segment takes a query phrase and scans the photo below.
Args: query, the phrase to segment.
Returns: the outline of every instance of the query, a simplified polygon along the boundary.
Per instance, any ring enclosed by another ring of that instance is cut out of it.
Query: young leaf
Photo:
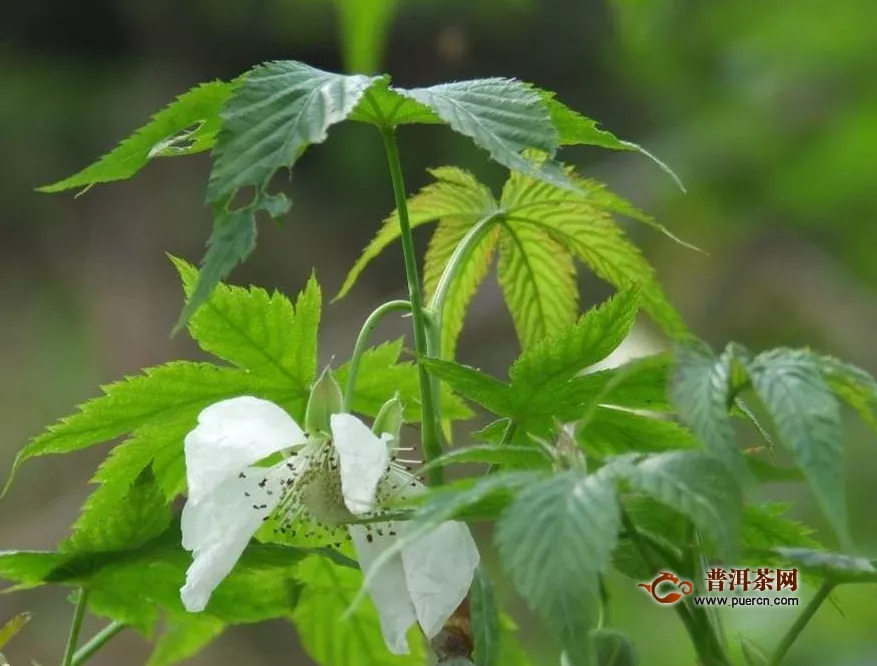
[[[877,582],[877,570],[872,562],[865,558],[842,554],[801,548],[781,548],[775,550],[784,559],[800,567],[807,573],[818,576],[827,582],[839,584],[844,583],[872,583]]]
[[[472,634],[474,639],[474,646],[473,659],[477,666],[497,666],[501,663],[500,658],[502,636],[501,621],[492,582],[482,564],[476,571],[470,592]]]
[[[511,416],[515,410],[515,406],[510,397],[510,386],[474,368],[449,361],[445,361],[434,358],[420,358],[419,363],[425,366],[432,374],[448,384],[453,390],[462,396],[479,404],[494,413],[503,416]]]
[[[596,182],[578,179],[571,170],[567,169],[567,176],[575,181],[586,193],[553,187],[523,173],[512,173],[503,190],[499,206],[505,213],[504,219],[516,228],[527,228],[539,231],[586,264],[600,277],[621,290],[638,287],[641,293],[643,307],[668,334],[675,338],[683,338],[689,335],[685,324],[667,297],[655,276],[653,269],[609,214],[615,211],[654,225],[654,221],[631,205]]]
[[[50,193],[130,178],[155,157],[193,154],[210,149],[214,144],[219,127],[219,113],[222,106],[230,97],[237,84],[215,81],[200,85],[190,90],[155,115],[151,121],[124,140],[109,153],[93,164],[76,174],[51,185],[40,187],[39,191]]]
[[[298,575],[304,586],[300,600],[293,614],[293,620],[304,648],[317,663],[350,666],[416,665],[424,663],[424,649],[420,640],[410,640],[413,652],[408,655],[394,655],[389,653],[381,637],[379,619],[370,601],[360,604],[346,620],[338,620],[350,606],[362,585],[363,579],[361,572],[336,566],[325,557],[309,557],[299,566]]]
[[[843,453],[841,423],[839,406],[822,376],[818,365],[807,352],[784,349],[777,349],[760,354],[748,366],[753,387],[773,419],[782,444],[790,449],[797,465],[802,469],[817,499],[838,535],[843,547],[850,543],[847,524],[843,477]]]
[[[326,72],[295,61],[276,61],[257,66],[244,75],[243,82],[223,108],[221,115],[222,121],[207,193],[208,202],[225,204],[240,187],[254,186],[260,190],[264,189],[274,172],[283,167],[291,167],[309,145],[324,141],[331,126],[346,119],[365,92],[378,78],[359,75],[348,76]]]
[[[212,617],[195,614],[187,614],[177,616],[170,620],[158,639],[146,666],[172,666],[194,656],[209,644],[218,638],[224,630],[224,623]]]
[[[30,613],[22,613],[15,616],[5,623],[0,629],[0,649],[4,648],[28,623],[32,617]]]
[[[632,150],[631,145],[621,141],[610,132],[599,129],[597,122],[578,113],[556,99],[554,92],[542,90],[540,92],[550,115],[551,121],[558,133],[558,144],[562,146],[567,145],[592,145],[614,150]]]
[[[525,158],[521,153],[528,149],[537,149],[553,157],[557,147],[557,134],[542,98],[537,91],[528,85],[514,79],[488,78],[432,86],[427,88],[397,89],[399,93],[416,101],[431,109],[455,131],[469,137],[479,146],[487,150],[493,159],[511,170],[524,172],[562,187],[569,185],[562,170],[551,164],[540,165]]]
[[[524,598],[543,618],[565,647],[573,664],[590,664],[590,649],[588,637],[598,590],[598,577],[608,564],[617,541],[620,522],[618,501],[610,479],[599,475],[586,476],[570,471],[531,485],[520,494],[499,521],[495,537],[503,566]]]
[[[670,388],[670,395],[681,420],[698,436],[708,449],[741,481],[749,477],[744,458],[737,444],[729,410],[732,400],[732,380],[734,357],[728,352],[717,359],[704,343],[693,342],[678,345],[675,352],[676,366]]]
[[[321,314],[321,291],[313,274],[304,289],[299,295],[295,305],[284,295],[276,291],[270,294],[263,289],[256,287],[245,288],[223,284],[218,286],[204,306],[189,321],[190,334],[203,350],[242,369],[268,377],[273,377],[306,395],[316,377],[317,340]],[[191,297],[198,278],[198,270],[180,259],[172,258],[182,280],[186,295]]]
[[[632,456],[625,456],[609,462],[605,468],[608,475],[626,480],[633,490],[644,494],[689,518],[696,527],[707,534],[711,535],[725,560],[732,560],[740,545],[741,504],[742,500],[739,488],[722,464],[714,457],[704,452],[690,451],[677,451],[650,455],[636,462]]]
[[[699,448],[699,443],[692,433],[672,421],[609,407],[600,407],[595,411],[592,419],[576,433],[577,440],[589,456],[605,457],[630,452],[654,452],[674,450],[690,450]]]
[[[873,430],[877,432],[877,382],[872,375],[857,367],[832,357],[813,355],[814,359],[818,364],[826,381],[836,396],[850,405]]]

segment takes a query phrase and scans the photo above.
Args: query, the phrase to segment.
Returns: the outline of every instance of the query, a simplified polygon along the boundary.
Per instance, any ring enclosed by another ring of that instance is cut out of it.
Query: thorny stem
[[[677,613],[693,643],[700,663],[706,666],[730,666],[730,662],[723,652],[719,642],[707,617],[697,618],[695,612],[685,601],[674,605],[674,609]],[[624,528],[632,543],[648,567],[656,572],[661,569],[660,564],[653,559],[649,546],[640,533],[627,512],[622,509],[621,515]]]
[[[380,321],[387,315],[394,312],[405,311],[410,312],[412,308],[410,301],[400,300],[394,300],[382,304],[371,313],[364,323],[356,341],[350,364],[350,368],[343,397],[342,411],[349,413],[354,396],[362,356],[367,346],[372,333]]]
[[[108,642],[115,636],[125,629],[126,625],[120,622],[113,622],[97,634],[75,653],[71,662],[71,666],[80,666],[86,662]]]
[[[831,582],[825,582],[819,589],[814,597],[808,604],[785,635],[769,661],[767,666],[779,666],[783,661],[787,653],[797,638],[833,590],[835,585]]]
[[[428,342],[428,323],[423,303],[423,299],[413,238],[408,212],[404,179],[394,131],[393,127],[383,127],[381,131],[394,193],[400,228],[400,233],[412,315],[415,351],[420,359],[430,356]],[[418,364],[422,408],[421,440],[424,457],[426,462],[434,459],[441,455],[442,449],[433,385],[429,373],[423,365]],[[434,468],[429,471],[428,479],[431,486],[437,486],[443,484],[443,469]]]
[[[78,641],[87,606],[89,592],[84,588],[80,588],[69,632],[67,644],[64,655],[61,662],[61,666],[71,666]]]

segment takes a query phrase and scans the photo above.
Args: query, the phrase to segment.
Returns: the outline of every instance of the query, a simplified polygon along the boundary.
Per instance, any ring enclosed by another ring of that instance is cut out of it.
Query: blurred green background
[[[403,86],[491,75],[515,76],[558,91],[560,98],[622,137],[642,144],[673,165],[689,189],[684,195],[653,165],[639,156],[576,148],[563,156],[653,213],[679,235],[710,252],[709,257],[687,251],[648,231],[631,229],[694,330],[716,345],[733,338],[751,347],[807,344],[877,371],[877,260],[877,188],[877,3],[871,0],[398,0],[214,0],[131,2],[120,0],[33,0],[4,4],[0,32],[0,433],[0,476],[5,476],[16,450],[48,423],[96,393],[96,385],[173,358],[198,356],[185,336],[168,337],[181,305],[181,292],[165,251],[197,261],[210,228],[209,212],[200,207],[208,166],[205,156],[154,163],[132,182],[95,188],[82,197],[37,195],[32,189],[70,174],[100,155],[170,99],[203,79],[232,77],[263,59],[293,58],[330,70],[382,68]],[[367,126],[341,127],[302,160],[290,187],[295,207],[284,226],[263,224],[258,252],[232,279],[296,292],[314,266],[327,296],[334,295],[350,265],[393,204],[379,139]],[[0,508],[0,549],[52,548],[67,532],[103,451],[88,451],[61,459],[41,459],[26,466]],[[790,665],[877,665],[877,597],[874,586],[840,591],[792,651]],[[651,604],[630,580],[611,580],[616,609],[610,621],[631,633],[647,666],[678,666],[694,662],[675,614]],[[320,352],[324,360],[348,357],[353,331],[375,304],[403,293],[398,248],[374,264],[350,297],[327,308]],[[0,596],[0,621],[26,608],[37,618],[7,652],[13,666],[54,662],[61,652],[70,612],[63,590]],[[404,130],[400,143],[411,191],[429,181],[424,168],[456,162],[496,184],[504,174],[464,140],[435,127]],[[463,359],[499,374],[517,351],[510,320],[492,280],[475,301],[459,351]],[[192,664],[307,664],[289,627],[280,624],[232,630]],[[850,513],[861,554],[877,554],[875,443],[853,420],[847,432]],[[743,608],[726,612],[731,637],[743,634],[772,647],[794,618],[787,610]],[[149,647],[138,637],[125,634],[93,661],[97,666],[144,663]],[[794,502],[794,514],[827,534],[806,490],[768,487],[764,495]],[[536,623],[521,610],[521,632],[538,665],[558,663]],[[590,304],[607,294],[606,286],[582,276],[583,300]],[[662,344],[644,324],[638,339],[642,350]],[[405,332],[398,321],[381,331],[388,336]],[[521,607],[504,583],[504,598]]]

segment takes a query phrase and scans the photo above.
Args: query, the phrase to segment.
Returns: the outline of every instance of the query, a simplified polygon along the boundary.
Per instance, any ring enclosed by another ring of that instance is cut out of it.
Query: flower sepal
[[[341,413],[343,398],[341,388],[329,369],[326,367],[313,386],[309,398],[305,415],[305,430],[312,435],[317,433],[326,434],[331,433],[330,419],[332,414]]]

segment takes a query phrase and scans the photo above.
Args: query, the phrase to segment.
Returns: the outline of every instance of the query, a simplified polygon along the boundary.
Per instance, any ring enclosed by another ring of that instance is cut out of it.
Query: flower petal
[[[187,571],[186,583],[181,590],[182,603],[191,612],[199,612],[205,608],[213,591],[231,571],[256,531],[275,508],[283,495],[284,481],[293,473],[284,462],[272,468],[248,468],[237,476],[229,478],[197,501],[188,500],[183,509],[181,521],[183,547],[193,552],[194,561]]]
[[[439,633],[447,621],[468,594],[480,557],[476,545],[466,524],[458,521],[449,521],[441,524],[434,530],[405,546],[402,553],[406,584],[419,622],[427,638],[432,638]]]
[[[307,442],[302,430],[283,409],[271,402],[248,396],[244,396],[215,403],[202,411],[198,418],[198,426],[185,437],[185,451],[189,497],[197,501],[226,480],[235,476],[243,469],[280,450]]]
[[[342,492],[345,504],[350,512],[356,515],[362,515],[374,509],[376,492],[379,481],[386,474],[389,461],[389,454],[386,441],[378,437],[364,424],[351,414],[342,413],[332,415],[330,420],[334,447],[339,457]]]
[[[382,634],[389,651],[395,654],[409,654],[409,647],[406,636],[408,630],[417,620],[414,607],[409,596],[405,581],[405,574],[401,554],[396,554],[377,571],[368,583],[368,590],[379,616]],[[389,524],[367,526],[350,524],[349,529],[361,568],[368,578],[374,563],[383,552],[394,545],[398,537],[387,535],[392,528]],[[380,527],[384,536],[378,536],[375,531]]]

